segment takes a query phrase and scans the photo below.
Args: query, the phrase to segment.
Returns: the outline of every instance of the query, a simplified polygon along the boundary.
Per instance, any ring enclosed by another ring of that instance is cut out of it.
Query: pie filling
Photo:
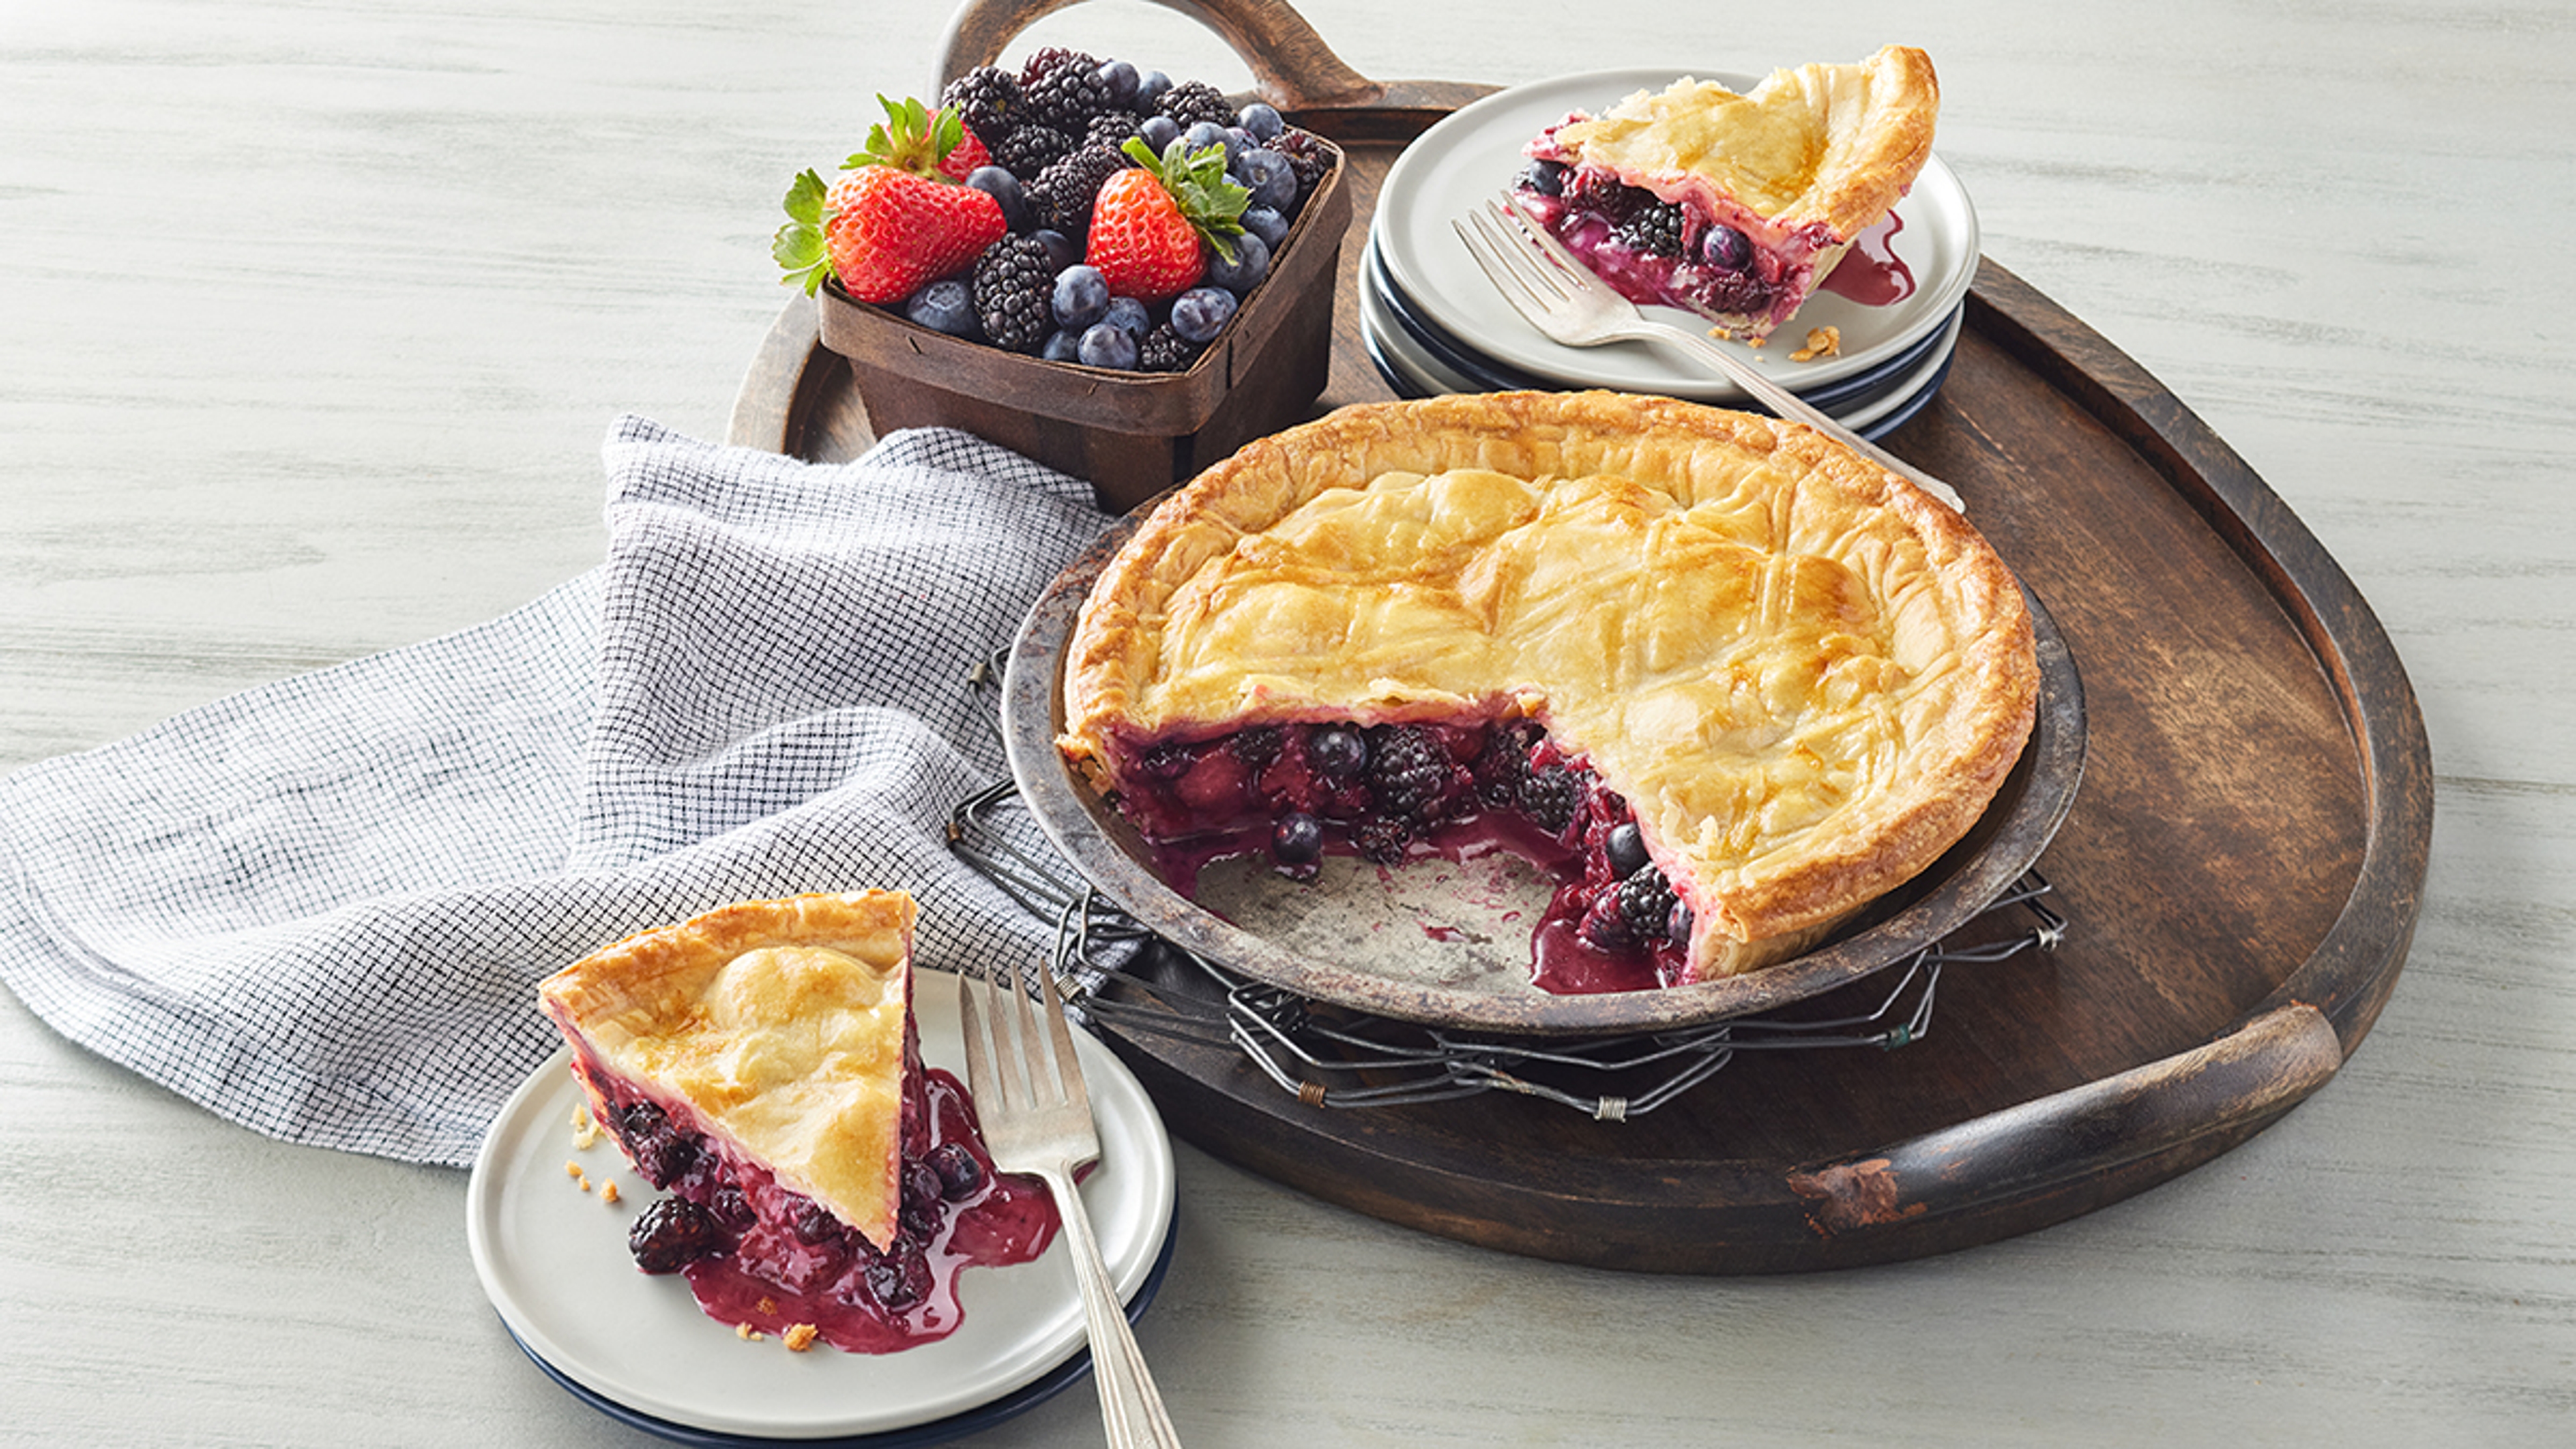
[[[1831,267],[1840,247],[1830,232],[1816,225],[1786,234],[1771,246],[1754,240],[1769,228],[1750,212],[1721,220],[1694,198],[1667,202],[1645,188],[1627,185],[1608,169],[1540,155],[1530,161],[1513,181],[1513,191],[1524,207],[1614,290],[1634,302],[1692,309],[1755,336],[1766,335],[1796,312]]]
[[[982,1142],[969,1098],[953,1074],[920,1065],[916,1043],[907,1042],[901,1130],[901,1209],[891,1242],[881,1247],[705,1125],[690,1107],[618,1074],[586,1047],[576,1047],[575,1071],[588,1090],[596,1120],[613,1134],[645,1179],[669,1194],[638,1217],[628,1241],[640,1269],[650,1274],[682,1273],[703,1310],[718,1320],[781,1336],[796,1325],[813,1325],[823,1340],[848,1352],[885,1353],[945,1337],[961,1322],[954,1285],[963,1267],[1028,1262],[1045,1249],[1058,1223],[1045,1187],[1034,1179],[997,1173]]]
[[[1118,804],[1155,849],[1163,875],[1187,893],[1200,866],[1219,858],[1262,854],[1289,879],[1312,879],[1326,854],[1353,855],[1384,868],[1430,854],[1464,858],[1506,849],[1554,876],[1559,884],[1533,935],[1533,982],[1563,994],[1650,988],[1684,981],[1693,915],[1649,853],[1627,800],[1603,784],[1586,759],[1563,752],[1533,720],[1516,720],[1361,725],[1350,721],[1262,725],[1208,738],[1135,744]]]

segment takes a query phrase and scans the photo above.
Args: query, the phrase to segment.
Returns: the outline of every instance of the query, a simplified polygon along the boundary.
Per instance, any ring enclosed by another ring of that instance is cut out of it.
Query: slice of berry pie
[[[913,901],[903,893],[875,891],[742,902],[610,945],[542,982],[539,1003],[572,1045],[574,1070],[595,1121],[612,1134],[643,1177],[670,1195],[647,1206],[629,1236],[639,1267],[649,1273],[682,1272],[711,1317],[767,1332],[813,1334],[849,1351],[883,1352],[946,1336],[960,1321],[953,1283],[962,1266],[1028,1261],[1051,1239],[1056,1217],[1042,1185],[993,1173],[964,1090],[951,1074],[922,1065],[911,1003]]]
[[[1553,973],[1582,990],[1705,981],[1791,956],[1930,864],[1980,817],[2029,735],[2039,686],[2031,620],[2012,573],[1961,515],[1812,429],[1736,412],[1622,393],[1506,393],[1354,406],[1245,448],[1158,506],[1101,572],[1069,638],[1060,752],[1162,850],[1171,876],[1218,856],[1264,850],[1293,877],[1334,851],[1387,863],[1503,846],[1556,873],[1561,885],[1535,933],[1534,980],[1550,990],[1549,952],[1574,947],[1636,970]]]
[[[1859,64],[1814,64],[1774,72],[1746,95],[1685,76],[1660,92],[1639,91],[1597,117],[1575,112],[1531,141],[1515,190],[1524,205],[1607,282],[1633,301],[1694,309],[1734,335],[1760,340],[1794,314],[1864,231],[1882,219],[1910,188],[1930,154],[1939,102],[1938,77],[1920,49],[1891,46]]]

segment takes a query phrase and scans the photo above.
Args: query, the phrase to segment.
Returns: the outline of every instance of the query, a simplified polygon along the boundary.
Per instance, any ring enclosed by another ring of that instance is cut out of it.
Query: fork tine
[[[1455,223],[1472,256],[1507,303],[1543,333],[1554,334],[1555,327],[1549,313],[1561,300],[1543,277],[1535,274],[1529,250],[1497,234],[1497,223],[1480,211],[1470,213],[1466,222]]]
[[[1534,249],[1561,270],[1570,283],[1578,288],[1596,285],[1589,269],[1567,248],[1515,197],[1505,193],[1496,203],[1497,208]]]
[[[1516,229],[1494,211],[1481,208],[1471,214],[1482,236],[1488,253],[1510,270],[1524,290],[1545,306],[1559,305],[1564,299],[1565,291],[1562,281],[1539,255],[1535,255]]]
[[[962,969],[957,974],[959,1008],[969,1089],[977,1099],[991,1102],[996,1110],[1007,1101],[997,1066],[1000,1052],[988,1029],[989,1010],[977,998],[989,998],[982,971]]]
[[[1050,1036],[1050,1053],[1056,1065],[1061,1096],[1065,1102],[1088,1108],[1087,1091],[1077,1058],[1069,1026],[1052,970],[1041,968],[1039,972],[1043,996],[1043,1005]]]

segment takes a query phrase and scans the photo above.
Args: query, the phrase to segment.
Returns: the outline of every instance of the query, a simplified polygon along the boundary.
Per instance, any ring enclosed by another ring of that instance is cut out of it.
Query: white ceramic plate
[[[1394,163],[1381,190],[1370,234],[1394,284],[1406,300],[1464,343],[1515,368],[1573,386],[1596,386],[1719,402],[1741,401],[1734,384],[1676,365],[1666,352],[1643,342],[1586,349],[1566,348],[1542,336],[1503,299],[1464,249],[1452,221],[1501,194],[1523,164],[1522,147],[1542,130],[1576,109],[1599,112],[1639,89],[1661,89],[1686,73],[1744,90],[1759,78],[1712,69],[1632,68],[1564,76],[1504,90],[1460,109],[1425,132]],[[1746,354],[1794,391],[1861,372],[1948,322],[1963,301],[1978,263],[1980,240],[1974,209],[1956,178],[1935,154],[1894,214],[1903,224],[1890,245],[1917,281],[1913,295],[1884,307],[1864,306],[1832,292],[1819,291],[1778,334],[1780,341],[1801,337],[1809,326],[1833,325],[1842,332],[1842,357],[1806,364],[1788,362],[1778,343]],[[1649,311],[1686,326],[1705,327],[1700,318],[1675,308]]]
[[[826,1348],[791,1354],[774,1338],[746,1342],[699,1310],[683,1278],[640,1274],[625,1245],[626,1228],[653,1194],[605,1135],[587,1152],[575,1150],[570,1123],[581,1096],[562,1052],[524,1082],[488,1131],[469,1183],[467,1241],[484,1288],[512,1334],[547,1366],[581,1387],[640,1414],[705,1431],[766,1438],[816,1438],[878,1434],[947,1419],[995,1401],[1051,1372],[1083,1347],[1085,1336],[1077,1289],[1061,1238],[1032,1264],[966,1268],[957,1283],[963,1323],[946,1339],[890,1355],[849,1354]],[[1172,1220],[1175,1176],[1168,1136],[1140,1084],[1100,1042],[1075,1031],[1102,1141],[1102,1157],[1081,1188],[1120,1298],[1133,1298],[1151,1273]],[[924,1061],[962,1075],[962,1045],[953,976],[922,969],[914,1001]],[[583,1193],[566,1172],[566,1162],[580,1162],[595,1190]],[[595,1187],[613,1178],[624,1198],[604,1205]]]
[[[1363,267],[1359,291],[1359,311],[1364,342],[1398,391],[1417,396],[1478,393],[1492,389],[1451,367],[1418,341],[1377,290],[1374,281]],[[1899,380],[1882,389],[1874,389],[1854,407],[1822,409],[1854,431],[1873,438],[1910,417],[1925,392],[1942,381],[1964,320],[1964,310],[1952,314],[1940,340]]]

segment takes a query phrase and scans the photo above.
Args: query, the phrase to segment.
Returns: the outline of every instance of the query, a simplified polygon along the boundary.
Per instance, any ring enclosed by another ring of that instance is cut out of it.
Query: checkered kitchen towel
[[[39,763],[0,781],[0,979],[65,1036],[244,1125],[292,1141],[448,1165],[470,1162],[486,1122],[557,1041],[533,1004],[536,981],[600,944],[734,899],[867,886],[905,887],[923,901],[918,954],[934,964],[1043,949],[1052,933],[948,854],[941,830],[955,802],[1005,772],[989,697],[967,682],[974,664],[1005,644],[1038,591],[1104,526],[1087,486],[957,432],[901,432],[849,466],[819,466],[695,441],[629,417],[607,439],[609,554],[602,566],[489,625],[221,700],[109,747]]]

